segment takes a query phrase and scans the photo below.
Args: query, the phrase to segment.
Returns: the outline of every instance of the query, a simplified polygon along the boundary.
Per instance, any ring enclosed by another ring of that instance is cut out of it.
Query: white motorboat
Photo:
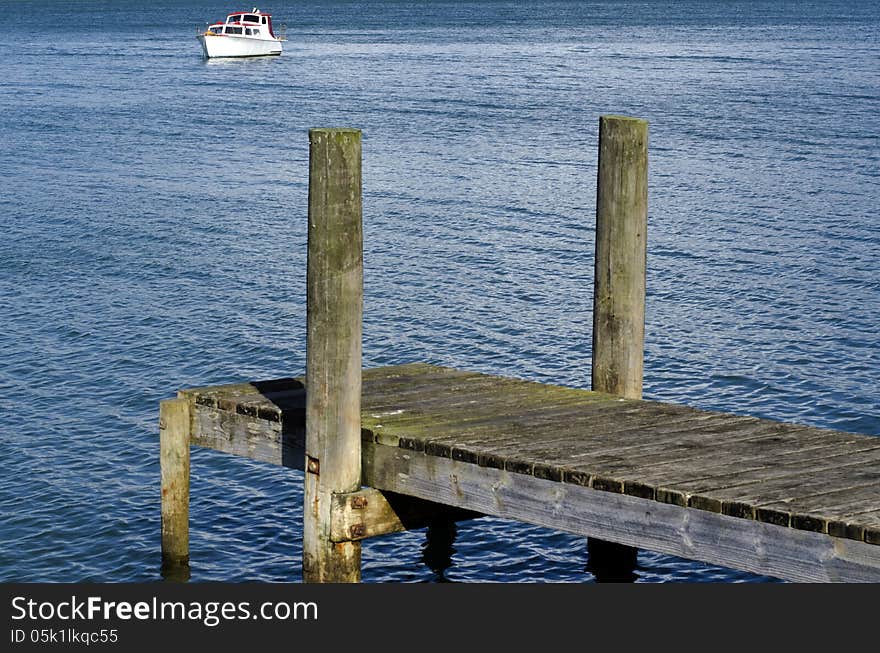
[[[275,35],[271,15],[260,12],[256,7],[250,12],[236,12],[228,14],[226,20],[209,25],[205,31],[199,31],[197,37],[202,46],[205,57],[209,58],[222,57],[248,57],[278,55],[282,54],[282,41],[285,40],[283,35]]]

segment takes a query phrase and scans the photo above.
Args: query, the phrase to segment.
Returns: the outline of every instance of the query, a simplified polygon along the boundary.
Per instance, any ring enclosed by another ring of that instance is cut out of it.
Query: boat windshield
[[[227,23],[233,23],[246,22],[260,24],[260,16],[256,15],[246,14],[235,14],[228,16]]]

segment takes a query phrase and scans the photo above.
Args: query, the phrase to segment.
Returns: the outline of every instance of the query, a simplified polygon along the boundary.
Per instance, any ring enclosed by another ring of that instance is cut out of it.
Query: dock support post
[[[174,580],[189,579],[189,504],[191,408],[186,398],[160,401],[160,420],[161,522],[162,573],[165,578]]]
[[[361,132],[353,129],[314,129],[309,132],[310,145],[307,268],[306,453],[305,472],[303,548],[303,581],[308,582],[360,582],[361,546],[359,541],[332,542],[331,537],[332,494],[358,491],[361,477],[361,430],[360,426],[363,268],[362,245]]]
[[[635,118],[608,115],[600,117],[599,134],[592,355],[592,390],[639,400],[642,396],[646,283],[648,122]],[[596,574],[598,580],[630,578],[636,562],[635,549],[611,542],[588,540],[589,570]]]
[[[643,120],[618,116],[601,116],[599,138],[592,360],[592,390],[630,398],[641,398],[642,390],[645,313],[647,218],[647,159],[648,123]]]

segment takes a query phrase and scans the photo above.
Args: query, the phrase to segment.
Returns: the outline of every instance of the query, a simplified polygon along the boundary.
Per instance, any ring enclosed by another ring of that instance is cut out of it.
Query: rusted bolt
[[[307,471],[314,474],[319,474],[320,470],[320,463],[318,459],[309,457],[307,459]]]
[[[351,498],[351,507],[354,509],[363,509],[367,507],[368,503],[367,497],[361,495],[357,495]]]
[[[350,527],[350,537],[353,539],[361,538],[365,536],[366,529],[364,524],[355,524]]]

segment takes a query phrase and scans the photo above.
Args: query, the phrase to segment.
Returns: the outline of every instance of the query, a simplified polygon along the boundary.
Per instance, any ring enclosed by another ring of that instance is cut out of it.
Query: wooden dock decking
[[[600,393],[421,364],[364,370],[362,402],[363,485],[481,513],[520,520],[579,534],[793,580],[880,580],[880,438],[697,409],[674,404],[620,398]],[[306,390],[301,378],[182,390],[178,395],[193,406],[191,443],[303,470]],[[366,523],[353,533],[365,537],[373,534]]]

